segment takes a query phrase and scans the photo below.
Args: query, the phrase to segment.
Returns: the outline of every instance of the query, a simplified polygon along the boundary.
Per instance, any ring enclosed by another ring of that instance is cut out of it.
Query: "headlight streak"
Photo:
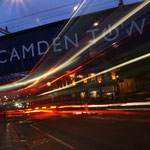
[[[60,32],[57,36],[56,38],[60,36],[67,27],[72,20],[78,12],[80,9],[84,4],[87,0],[83,0],[83,2],[79,5],[78,3],[78,9],[77,7],[76,11],[74,11],[73,15],[72,15],[70,20],[69,18],[69,20]],[[49,47],[45,53],[39,61],[33,68],[30,72],[30,74],[34,71],[43,59],[48,52],[52,46],[53,42]]]
[[[27,80],[29,79],[26,77],[14,83],[13,83],[6,85],[0,87],[0,92],[4,90],[7,90],[15,88],[22,86],[24,86],[34,82],[34,81],[39,80],[43,78],[52,74],[53,73],[54,73],[53,69],[52,71],[48,71],[47,73],[32,79]],[[87,0],[83,0],[83,1],[79,6],[78,4],[78,8],[74,12],[71,18],[70,20],[69,18],[69,20],[58,35],[56,36],[58,37],[63,33],[69,24],[79,11],[80,9],[84,4]],[[36,67],[43,59],[52,46],[53,43],[52,43],[46,52],[34,68],[36,69]],[[33,68],[31,72],[35,71],[33,70]],[[23,81],[25,79],[28,81]]]
[[[90,76],[76,82],[76,84],[78,84],[84,81],[85,80],[87,80],[103,74],[114,70],[122,67],[133,63],[144,59],[150,57],[150,53],[146,54],[141,56],[128,61],[120,64],[113,67],[100,72],[92,76]],[[46,92],[42,94],[41,94],[37,96],[41,96],[49,94],[63,90],[70,88],[74,86],[73,84],[69,84],[69,85],[58,89],[52,90],[48,92]]]
[[[142,114],[146,114],[148,113],[144,111],[147,110],[149,110],[149,108],[142,108],[143,113],[142,111],[138,112],[139,108],[136,107],[139,106],[150,106],[150,102],[131,102],[127,103],[123,103],[101,104],[94,105],[96,104],[82,105],[68,105],[52,106],[48,107],[42,106],[44,107],[38,107],[26,109],[17,109],[16,111],[14,110],[10,110],[6,111],[6,113],[7,115],[12,114],[20,114],[37,113],[49,113],[53,114],[58,115],[62,113],[71,113],[75,114],[90,113],[100,113],[100,115],[104,113],[114,113],[133,114],[137,113]],[[104,110],[100,108],[105,108],[105,110]],[[0,113],[1,116],[4,113]],[[97,110],[94,109],[97,108]],[[57,110],[55,109],[58,108]],[[90,109],[87,109],[88,108]],[[141,108],[140,109],[141,111]]]
[[[83,66],[80,66],[75,69],[67,73],[62,75],[50,82],[49,83],[51,84],[66,76],[70,76],[69,75],[77,72],[82,70],[83,68]],[[36,83],[36,81],[32,84],[25,88],[21,89],[22,90],[27,89],[39,83],[39,81],[38,79]],[[47,84],[45,84],[39,87],[40,88],[47,86]]]
[[[17,82],[15,83],[9,84],[11,85],[6,85],[1,87],[0,90],[4,90],[12,88],[17,88],[19,86],[24,86],[28,84],[32,83],[37,80],[39,80],[43,78],[51,75],[59,70],[59,71],[63,69],[67,66],[71,64],[76,60],[77,60],[77,57],[89,48],[94,45],[95,42],[97,42],[103,38],[104,37],[111,32],[121,24],[124,22],[137,12],[150,3],[150,0],[148,0],[146,1],[141,4],[136,8],[130,12],[130,13],[126,15],[120,20],[112,26],[102,34],[96,38],[94,43],[89,43],[88,45],[87,45],[74,55],[65,62],[61,64],[61,65],[50,71],[49,71],[46,73],[40,76],[30,79],[29,80],[18,83]],[[63,29],[59,34],[58,36],[62,33],[71,21],[73,19],[70,19]],[[87,0],[84,0],[82,4],[79,7],[73,16],[74,17],[79,10],[86,1]],[[110,70],[112,69],[107,69]]]
[[[51,81],[51,83],[53,83],[57,81],[63,77],[68,76],[74,73],[81,71],[85,65],[89,64],[91,62],[101,56],[103,56],[106,51],[102,53],[101,53],[95,57],[93,58],[92,58],[86,62],[82,65],[78,67],[66,74],[64,74],[61,76]],[[35,84],[36,80],[33,84],[32,83],[30,87],[30,84],[28,87],[20,89],[19,91],[23,91],[24,90],[33,86],[37,84],[36,83]],[[9,93],[14,93],[18,92],[18,90],[14,91],[6,92],[5,91],[5,95],[11,94]],[[46,84],[43,85],[37,88],[42,88],[46,86]],[[4,94],[4,93],[0,93],[0,96],[3,96]],[[38,84],[39,82],[39,80],[37,80]]]
[[[66,105],[58,106],[58,109],[71,108],[86,108],[84,107],[93,108],[100,108],[109,107],[107,108],[112,107],[118,107],[118,106],[122,108],[124,107],[131,106],[149,106],[150,104],[150,102],[131,102],[127,103],[117,103],[113,104],[115,103],[109,104],[101,104],[93,105],[95,104],[83,105]]]
[[[137,12],[150,3],[150,0],[148,0],[144,2],[143,3],[133,10],[128,14],[125,16],[119,21],[110,28],[107,30],[105,32],[95,39],[95,42],[98,42],[100,40],[109,33],[111,32],[121,24],[124,22]],[[82,53],[93,45],[93,43],[90,43],[82,49],[68,60],[64,63],[62,65],[58,66],[58,70],[63,68],[64,65],[64,68],[67,64],[68,65],[76,58]],[[127,64],[126,64],[126,62],[124,63],[123,64],[124,65],[127,65],[129,62],[129,64],[132,63],[135,61],[132,62],[132,60],[131,61],[131,62],[129,61]],[[116,66],[116,67],[118,68],[120,67],[117,67],[118,66],[122,65],[121,64]],[[70,86],[73,87],[70,85],[66,86],[69,88]],[[113,69],[107,69],[110,70],[115,70]],[[139,59],[137,58],[135,59],[133,59],[134,60]],[[143,58],[139,57],[140,58],[142,59]],[[146,56],[148,55],[147,53]],[[112,68],[114,68],[113,66]],[[84,80],[86,80],[85,78]],[[64,88],[66,88],[65,86]]]
[[[120,20],[116,23],[110,28],[107,30],[102,34],[95,39],[95,42],[92,42],[88,44],[78,52],[70,58],[65,62],[61,64],[61,65],[57,67],[53,70],[52,70],[53,72],[49,71],[43,75],[38,77],[37,80],[42,79],[40,78],[44,78],[50,75],[54,72],[60,71],[61,70],[65,68],[67,66],[71,64],[76,61],[78,56],[88,49],[92,46],[97,42],[107,35],[108,34],[110,33],[116,28],[132,16],[144,7],[150,3],[150,0],[148,0],[144,2],[143,3],[133,10],[128,14],[126,15]],[[78,11],[80,7],[81,9],[81,5],[78,9]],[[32,79],[35,80],[36,80],[36,78]],[[60,35],[63,31],[59,34]]]
[[[76,68],[68,73],[62,75],[55,79],[50,82],[51,84],[56,82],[57,81],[62,78],[70,75],[78,72],[84,69],[83,67],[90,63],[91,62],[99,57],[104,55],[104,51],[103,53],[101,53],[97,56],[89,60],[82,65]],[[43,85],[38,88],[42,88],[46,86],[46,84]]]
[[[148,4],[150,3],[150,0],[148,0],[144,2],[132,11],[127,15],[124,17],[118,22],[112,26],[112,27],[105,31],[105,32],[95,39],[95,42],[97,42],[103,38],[104,37],[111,32],[121,24],[131,17],[133,15],[144,7]],[[60,70],[73,63],[77,57],[89,48],[94,45],[94,43],[90,43],[74,55],[68,60],[53,70],[54,72],[54,70],[56,71]],[[47,76],[48,76],[52,73],[51,72],[47,72],[44,77]]]
[[[73,52],[71,51],[66,55],[52,67],[47,73],[49,73],[57,66],[63,61],[68,57],[66,56],[68,56]],[[35,85],[36,85],[40,82],[48,77],[49,75],[47,77],[47,75],[41,79],[35,81],[35,82],[28,86],[20,90],[24,90],[30,88]],[[78,67],[69,73],[70,75],[70,73],[75,71],[79,69],[80,69],[81,66]],[[67,74],[63,75],[62,76],[62,77],[67,76]],[[55,80],[56,81],[59,79]],[[60,78],[60,77],[59,76],[59,78]]]

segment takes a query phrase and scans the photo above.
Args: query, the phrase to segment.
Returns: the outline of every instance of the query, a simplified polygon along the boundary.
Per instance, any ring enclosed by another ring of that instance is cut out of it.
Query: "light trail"
[[[45,74],[42,76],[38,78],[41,78],[46,77],[50,75],[54,72],[57,72],[58,71],[63,69],[67,66],[70,66],[68,65],[75,63],[73,62],[77,61],[77,57],[85,51],[92,46],[97,42],[107,35],[108,34],[110,33],[116,28],[132,16],[144,7],[150,3],[150,0],[148,0],[144,2],[143,3],[133,10],[128,14],[121,19],[115,24],[110,28],[107,30],[102,34],[95,39],[95,42],[87,44],[87,45],[74,55],[65,62],[61,64],[61,65],[57,67],[53,70],[52,70],[53,72],[50,71],[49,71]]]
[[[63,35],[63,33],[70,23],[75,16],[79,11],[80,9],[84,4],[87,0],[83,0],[83,2],[79,5],[78,6],[76,10],[75,9],[74,13],[71,18],[66,24],[57,36],[56,38],[58,38],[62,33]],[[40,60],[34,68],[36,68],[36,67],[43,59],[50,49],[52,47],[53,43],[49,46],[48,50],[47,50],[44,54]],[[32,68],[32,73],[34,71]]]
[[[128,61],[120,64],[113,67],[100,72],[92,76],[90,76],[76,82],[76,84],[78,84],[84,81],[85,80],[87,80],[103,74],[114,70],[125,66],[133,63],[144,59],[150,57],[150,53],[146,54],[141,56]],[[63,90],[70,88],[76,85],[70,84],[66,86],[58,89],[52,90],[48,92],[43,93],[37,96],[41,96],[49,94]]]
[[[109,113],[116,114],[143,114],[149,114],[149,107],[144,108],[140,106],[150,106],[150,102],[129,102],[127,103],[120,103],[104,104],[100,104],[78,105],[70,105],[54,106],[50,106],[49,108],[45,106],[41,107],[42,108],[36,107],[35,108],[12,110],[6,111],[6,114],[9,115],[13,115],[28,114],[45,113],[48,115],[46,116],[57,115],[57,116],[60,114],[83,114],[98,113],[111,114]],[[41,115],[38,117],[45,117],[45,115]],[[0,115],[3,115],[3,112],[0,112]],[[102,109],[103,107],[104,109],[104,110]],[[136,107],[139,106],[138,108]],[[57,110],[55,109],[58,108]],[[96,107],[96,111],[95,109]],[[146,111],[148,112],[145,112]]]
[[[0,90],[5,90],[13,87],[24,86],[28,84],[32,83],[37,80],[39,80],[45,77],[47,77],[53,74],[54,73],[55,73],[62,70],[63,69],[67,66],[72,64],[76,61],[78,60],[77,57],[89,48],[96,42],[98,42],[100,40],[115,29],[116,28],[128,19],[140,10],[150,3],[150,0],[148,0],[144,2],[137,7],[128,14],[123,17],[121,18],[123,19],[121,19],[102,34],[96,38],[94,43],[92,43],[87,44],[87,45],[74,55],[66,61],[59,66],[52,70],[40,76],[30,79],[26,81],[20,82],[22,83],[17,83],[17,82],[12,84],[0,87]],[[74,17],[79,10],[86,1],[87,0],[84,0],[82,4],[79,7],[73,16]],[[65,26],[58,36],[64,31],[67,26],[71,21],[70,19],[69,21]],[[115,68],[119,66],[121,67],[122,65],[121,64],[115,67],[112,67]],[[112,68],[110,69],[109,69],[106,71],[113,70]],[[68,88],[73,86],[71,85],[69,85]]]
[[[21,87],[19,86],[24,86],[34,82],[35,81],[36,83],[36,81],[48,76],[54,73],[56,71],[50,70],[52,71],[48,71],[47,73],[32,79],[29,79],[28,81],[28,77],[26,77],[14,83],[6,85],[0,87],[0,91],[7,90],[14,88]],[[74,13],[71,18],[66,24],[61,31],[57,36],[58,37],[63,33],[69,24],[75,16],[79,11],[80,9],[84,4],[87,0],[83,0],[83,2],[79,5],[78,6],[78,7]],[[52,43],[46,52],[34,68],[36,68],[36,67],[43,59],[50,49],[52,47],[53,43]],[[22,81],[26,79],[27,79],[27,81]],[[35,71],[33,70],[33,68],[31,72]]]
[[[69,18],[69,20],[60,32],[57,36],[56,38],[57,38],[63,33],[70,23],[75,16],[79,11],[80,9],[84,4],[87,0],[83,0],[83,2],[79,5],[78,3],[78,9],[77,7],[76,11],[74,11],[73,15],[72,15],[70,20]],[[53,43],[49,46],[48,50],[44,53],[44,54],[38,63],[36,64],[34,68],[36,68],[36,67],[43,59],[50,49],[52,47]],[[32,72],[35,70],[33,69],[30,71]]]
[[[65,74],[50,82],[50,83],[54,83],[55,82],[63,77],[64,77],[71,74],[77,72],[78,70],[79,72],[81,68],[82,70],[82,65],[73,70],[68,73]],[[32,84],[26,87],[27,88],[20,89],[23,90],[33,87],[35,85],[36,85],[43,80],[47,78],[47,76],[44,77],[44,78],[37,80]],[[56,65],[51,68],[47,73],[49,73],[51,71],[57,66],[69,55],[71,55],[69,54],[73,52],[71,52],[69,53],[64,57],[63,56],[63,60],[62,58],[58,63],[57,61]],[[41,87],[47,86],[46,85],[46,84],[42,86]]]

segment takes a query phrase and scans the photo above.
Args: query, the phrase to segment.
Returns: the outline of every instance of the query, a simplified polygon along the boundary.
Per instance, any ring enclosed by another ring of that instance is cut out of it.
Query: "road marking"
[[[27,147],[28,145],[29,150],[34,150],[32,148],[26,139],[23,135],[20,130],[19,130],[15,127],[17,129],[18,134],[20,134],[20,136],[24,139],[25,139],[24,143],[26,143]],[[17,135],[17,133],[15,133],[18,138],[19,141],[19,135]]]
[[[30,125],[30,126],[39,131],[42,133],[43,133],[49,137],[62,144],[70,149],[74,150],[75,148],[72,146],[57,138],[50,134],[43,131],[37,127],[33,126],[35,125]]]

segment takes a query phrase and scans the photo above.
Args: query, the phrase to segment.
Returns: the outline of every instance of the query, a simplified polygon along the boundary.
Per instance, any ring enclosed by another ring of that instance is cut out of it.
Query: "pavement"
[[[7,120],[1,120],[0,125],[0,150],[27,150],[23,144],[22,145],[18,137],[17,132],[17,131],[14,126],[13,123],[7,122]]]
[[[132,150],[145,150],[150,149],[150,141],[149,143],[150,135],[150,121],[149,116],[146,115],[145,117],[138,114],[130,115],[116,115],[111,114],[103,115],[79,115],[63,114],[55,116],[51,116],[43,115],[43,113],[38,113],[36,117],[31,115],[20,118],[15,117],[10,119],[8,117],[6,122],[0,122],[0,150],[71,150]],[[45,116],[42,118],[41,116]]]

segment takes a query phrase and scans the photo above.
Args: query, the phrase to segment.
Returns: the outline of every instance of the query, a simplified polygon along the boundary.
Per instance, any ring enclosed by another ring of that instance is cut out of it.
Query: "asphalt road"
[[[150,149],[150,121],[137,119],[138,118],[125,118],[119,117],[115,118],[113,115],[105,117],[97,116],[89,115],[91,116],[85,115],[75,115],[77,116],[69,115],[64,115],[60,116],[53,116],[46,118],[38,120],[26,120],[13,123],[15,127],[18,132],[18,136],[22,144],[26,145],[30,150],[68,150],[72,149],[79,150],[146,150]]]

